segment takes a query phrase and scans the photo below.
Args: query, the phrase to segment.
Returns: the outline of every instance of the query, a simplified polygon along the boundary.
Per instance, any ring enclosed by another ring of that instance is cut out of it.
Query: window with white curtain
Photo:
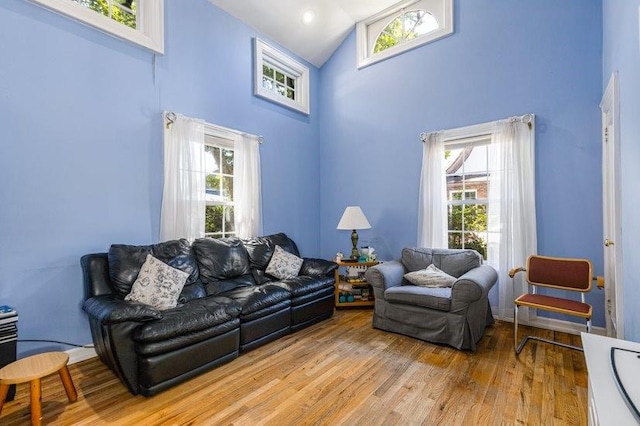
[[[203,120],[186,117],[180,114],[165,113],[164,140],[164,180],[160,227],[160,239],[164,241],[181,238],[194,239],[208,236],[217,238],[235,236],[242,238],[257,236],[262,232],[261,172],[259,146],[263,138],[208,123]]]
[[[528,256],[537,252],[535,197],[535,130],[534,115],[528,114],[521,117],[515,117],[461,128],[423,134],[423,155],[419,199],[417,246],[435,248],[468,248],[478,250],[498,272],[499,305],[497,315],[502,318],[513,318],[513,300],[524,291],[524,283],[518,282],[513,287],[508,276],[509,268],[524,265]]]

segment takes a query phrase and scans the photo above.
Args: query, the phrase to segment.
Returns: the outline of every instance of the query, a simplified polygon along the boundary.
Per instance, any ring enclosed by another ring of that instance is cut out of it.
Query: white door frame
[[[618,74],[616,70],[611,76],[600,105],[602,112],[602,144],[603,210],[604,270],[605,278],[605,313],[607,336],[619,338],[624,338],[623,308],[622,264],[622,238],[620,200],[620,154]]]

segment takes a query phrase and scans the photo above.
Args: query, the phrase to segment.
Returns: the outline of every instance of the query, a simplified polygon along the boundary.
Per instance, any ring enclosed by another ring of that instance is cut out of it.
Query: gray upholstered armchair
[[[382,263],[366,270],[366,279],[373,286],[375,301],[372,327],[406,335],[430,342],[445,344],[461,349],[476,350],[476,343],[482,338],[486,326],[492,325],[494,321],[488,301],[488,292],[497,280],[497,272],[490,266],[482,263],[482,256],[474,250],[413,248],[404,248],[401,259]],[[424,269],[431,264],[457,279],[450,287],[434,288],[413,285],[404,278],[405,273]]]

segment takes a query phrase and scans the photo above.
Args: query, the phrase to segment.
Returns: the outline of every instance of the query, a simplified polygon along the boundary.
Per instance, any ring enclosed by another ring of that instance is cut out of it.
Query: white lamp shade
[[[347,206],[341,218],[337,227],[338,230],[348,230],[367,229],[371,228],[371,226],[363,212],[359,206]]]

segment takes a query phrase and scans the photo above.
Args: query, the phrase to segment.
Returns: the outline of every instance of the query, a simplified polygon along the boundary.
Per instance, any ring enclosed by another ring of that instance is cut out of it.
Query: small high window
[[[33,2],[112,35],[137,44],[158,53],[164,53],[164,26],[163,1],[151,0],[32,0]]]
[[[309,68],[291,58],[287,55],[256,38],[255,43],[255,94],[268,100],[309,115]]]
[[[453,21],[452,0],[412,0],[399,3],[357,24],[358,67],[362,67],[390,57],[432,41],[445,37],[453,32]]]

